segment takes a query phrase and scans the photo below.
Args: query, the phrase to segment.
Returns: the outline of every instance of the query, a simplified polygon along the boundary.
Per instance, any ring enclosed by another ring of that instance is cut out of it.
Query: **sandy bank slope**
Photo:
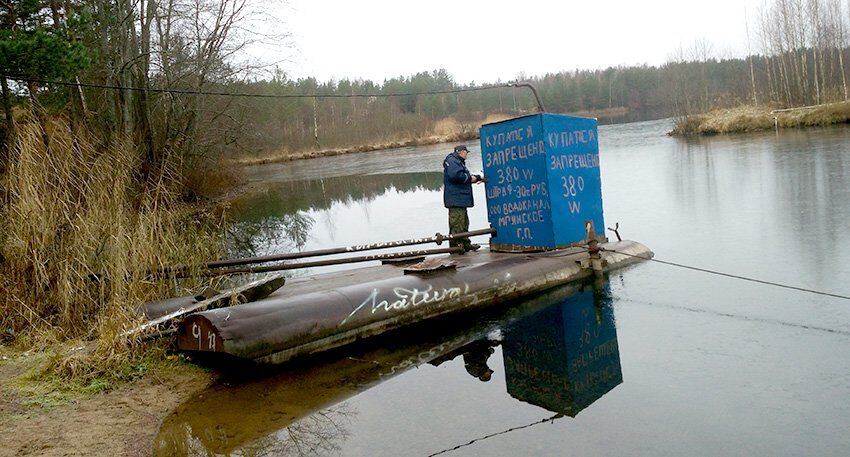
[[[213,375],[187,365],[180,365],[156,370],[139,379],[110,392],[75,399],[68,403],[48,408],[23,399],[15,390],[16,378],[33,366],[35,356],[17,355],[6,352],[0,360],[0,456],[36,455],[41,456],[146,456],[152,453],[153,442],[163,418],[172,410],[196,392],[209,386]]]

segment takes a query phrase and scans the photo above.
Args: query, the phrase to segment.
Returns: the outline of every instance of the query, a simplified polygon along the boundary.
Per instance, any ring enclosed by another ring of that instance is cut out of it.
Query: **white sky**
[[[285,21],[281,26],[291,34],[294,49],[266,49],[266,56],[288,55],[290,60],[281,67],[293,77],[314,76],[320,80],[358,78],[382,82],[387,78],[444,68],[460,83],[506,81],[514,79],[522,72],[528,76],[575,69],[594,69],[620,65],[662,65],[678,48],[691,49],[698,39],[709,42],[715,57],[744,56],[747,50],[745,16],[752,21],[762,0],[612,0],[547,2],[538,0],[490,1],[468,0],[395,1],[379,0],[340,1],[316,0],[289,0],[276,14]]]

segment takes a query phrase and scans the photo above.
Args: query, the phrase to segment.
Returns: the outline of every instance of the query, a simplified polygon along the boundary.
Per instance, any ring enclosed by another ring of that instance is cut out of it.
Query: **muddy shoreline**
[[[137,379],[108,392],[90,395],[70,394],[60,398],[47,391],[43,393],[29,391],[21,386],[39,388],[28,381],[21,381],[32,370],[38,369],[44,358],[39,353],[19,353],[0,346],[0,435],[4,444],[0,448],[0,456],[36,455],[41,456],[109,455],[114,456],[147,456],[152,454],[155,437],[164,418],[178,406],[198,392],[213,384],[217,375],[185,362],[176,362],[157,368]]]

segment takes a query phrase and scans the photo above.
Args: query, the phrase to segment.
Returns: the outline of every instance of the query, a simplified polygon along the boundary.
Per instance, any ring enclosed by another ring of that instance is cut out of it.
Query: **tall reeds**
[[[75,340],[90,348],[88,361],[80,365],[57,364],[75,372],[81,371],[96,374],[131,354],[134,343],[118,336],[141,319],[138,308],[145,301],[175,295],[175,283],[166,278],[152,278],[148,272],[163,265],[192,264],[218,257],[221,244],[217,238],[218,230],[200,215],[179,203],[175,175],[166,173],[154,184],[140,185],[138,174],[142,157],[127,139],[120,138],[103,145],[59,121],[51,121],[44,130],[36,123],[20,125],[15,146],[11,149],[6,175],[0,177],[0,342],[15,343],[38,349]]]

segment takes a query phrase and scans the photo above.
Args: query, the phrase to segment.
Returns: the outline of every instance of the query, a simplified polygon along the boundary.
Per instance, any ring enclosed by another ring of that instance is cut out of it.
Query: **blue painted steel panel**
[[[541,115],[522,117],[482,126],[480,138],[484,173],[488,180],[486,184],[489,223],[497,229],[497,235],[490,243],[544,248],[554,246],[555,238],[551,221],[551,206],[549,195],[543,124]]]
[[[481,126],[481,149],[485,175],[489,180],[486,184],[488,219],[491,225],[497,229],[497,236],[490,241],[493,246],[507,246],[522,249],[550,249],[586,240],[585,221],[592,220],[597,235],[604,236],[599,163],[597,124],[595,119],[582,118],[551,114],[536,114]]]
[[[577,242],[586,239],[585,221],[592,219],[596,235],[604,236],[605,230],[603,214],[599,157],[597,121],[593,119],[550,114],[544,114],[544,131],[546,138],[549,185],[551,192],[552,222],[555,228],[555,242],[558,246]]]

